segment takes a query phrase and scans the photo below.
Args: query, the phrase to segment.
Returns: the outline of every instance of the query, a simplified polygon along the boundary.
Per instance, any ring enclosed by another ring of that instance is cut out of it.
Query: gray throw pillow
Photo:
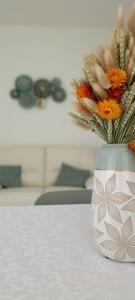
[[[69,186],[80,187],[84,188],[85,187],[85,183],[87,179],[90,175],[91,172],[88,170],[76,168],[64,163],[62,165],[59,173],[55,183],[53,184],[56,186]]]
[[[21,166],[13,166],[1,165],[0,168],[0,185],[5,187],[17,187],[21,186]]]

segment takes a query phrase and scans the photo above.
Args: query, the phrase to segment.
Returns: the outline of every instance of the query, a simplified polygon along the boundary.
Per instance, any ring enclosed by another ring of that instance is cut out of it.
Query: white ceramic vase
[[[94,176],[94,182],[92,202],[92,214],[93,216],[92,233],[98,247],[103,255],[114,260],[125,262],[135,262],[135,154],[128,150],[127,144],[109,144],[103,146],[100,150],[97,156],[95,173]]]

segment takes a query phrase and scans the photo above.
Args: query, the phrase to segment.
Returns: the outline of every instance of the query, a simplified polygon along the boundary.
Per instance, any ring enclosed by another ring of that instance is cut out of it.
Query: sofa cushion
[[[65,191],[76,190],[84,190],[84,189],[76,187],[62,186],[49,186],[44,189],[44,193],[53,192]]]
[[[87,179],[90,175],[90,171],[84,169],[76,168],[67,164],[63,163],[61,167],[60,171],[56,180],[54,184],[54,185],[59,186],[71,186],[80,187],[84,188],[85,187],[85,183]]]
[[[20,165],[22,170],[22,185],[25,186],[43,186],[44,182],[44,176],[45,162],[44,164],[45,158],[45,149],[44,147],[36,146],[23,146],[19,145],[21,146],[0,146],[0,165]]]
[[[86,180],[85,184],[85,188],[88,189],[92,190],[93,188],[93,176],[91,176]]]
[[[3,187],[17,187],[21,186],[21,167],[19,166],[10,166],[0,165],[0,185]]]
[[[35,203],[35,205],[55,205],[72,204],[88,204],[92,201],[91,200],[92,191],[88,190],[84,189],[86,190],[78,190],[62,191],[45,193],[40,196]]]
[[[42,188],[34,187],[21,187],[17,188],[12,188],[4,189],[0,190],[0,206],[18,206],[33,205],[35,202],[39,197],[42,193]]]
[[[60,170],[61,166],[62,163],[66,163],[73,166],[78,168],[82,168],[87,170],[91,170],[93,174],[95,162],[96,153],[96,149],[91,147],[81,146],[70,146],[66,145],[64,146],[47,146],[46,149],[46,162],[45,166],[46,166],[45,182],[45,186],[52,185],[53,185],[56,180],[57,177]]]

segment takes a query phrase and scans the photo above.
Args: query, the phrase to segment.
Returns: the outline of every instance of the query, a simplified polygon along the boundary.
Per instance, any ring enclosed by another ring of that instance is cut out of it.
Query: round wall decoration
[[[38,98],[36,101],[36,106],[41,109],[46,107],[47,102],[46,99]]]
[[[61,84],[61,80],[58,78],[53,78],[51,82],[51,84],[55,86],[56,87],[60,86]]]
[[[19,98],[20,93],[17,89],[13,89],[12,91],[11,89],[10,96],[15,99]]]
[[[53,78],[51,82],[51,90],[52,94],[53,92],[56,88],[61,86],[61,80],[58,78]]]
[[[56,87],[52,93],[52,96],[54,100],[54,101],[59,102],[63,102],[64,101],[66,97],[66,93],[65,90],[60,87],[57,87],[57,89]]]
[[[63,102],[66,98],[66,91],[62,88],[62,84],[60,79],[56,77],[51,80],[43,79],[45,78],[39,79],[34,82],[30,76],[26,75],[21,75],[16,78],[15,83],[15,88],[10,91],[10,95],[13,99],[17,99],[19,104],[24,108],[31,108],[35,106],[38,108],[42,108],[41,109],[46,107],[47,102],[46,98],[50,97],[51,96],[54,101],[58,103]]]
[[[24,93],[20,95],[19,99],[19,103],[22,107],[26,108],[30,108],[34,106],[35,106],[37,98],[35,94],[34,95],[33,91],[29,91],[31,92]]]
[[[51,86],[49,81],[45,79],[41,79],[37,80],[34,84],[34,91],[37,96],[42,98],[46,98],[50,95],[51,91]]]
[[[32,89],[33,83],[32,79],[30,79],[32,78],[26,75],[22,75],[18,77],[17,78],[15,84],[16,85],[16,89],[20,91],[21,92],[26,92]]]

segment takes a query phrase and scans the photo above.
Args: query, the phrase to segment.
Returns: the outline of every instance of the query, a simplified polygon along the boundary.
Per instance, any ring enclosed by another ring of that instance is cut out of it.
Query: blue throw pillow
[[[17,187],[21,186],[21,167],[19,166],[13,166],[1,165],[0,168],[0,185],[6,187]]]
[[[69,186],[80,187],[84,188],[85,187],[85,183],[87,179],[90,175],[91,172],[88,170],[76,168],[64,163],[62,165],[59,173],[55,183],[53,184],[56,186]]]

